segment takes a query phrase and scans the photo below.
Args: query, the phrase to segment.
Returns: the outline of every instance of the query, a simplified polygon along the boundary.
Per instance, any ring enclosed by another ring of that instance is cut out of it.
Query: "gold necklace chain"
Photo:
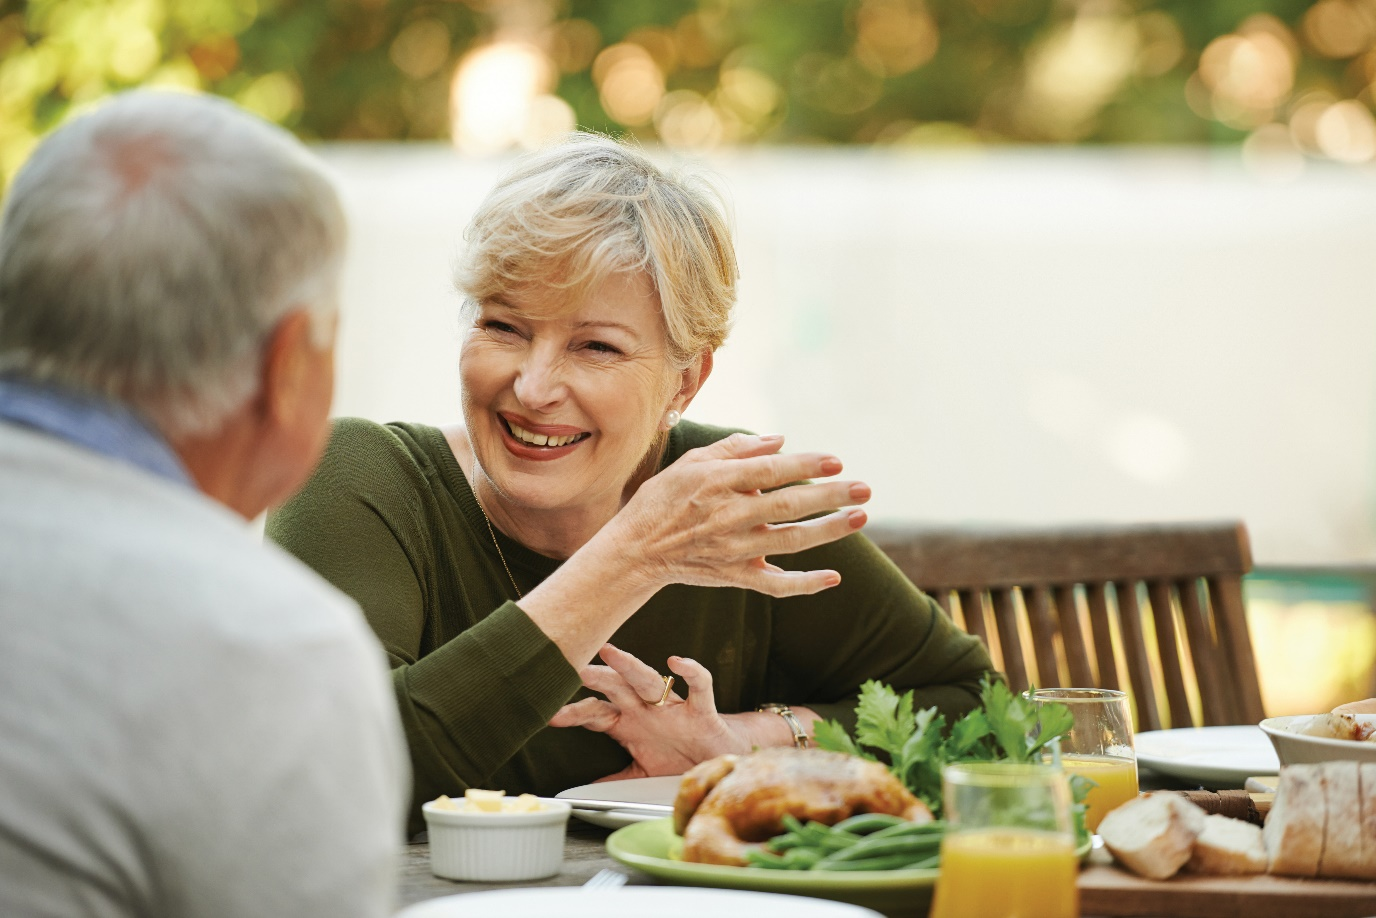
[[[516,582],[508,565],[503,552],[497,539],[494,529],[475,492],[474,497],[486,524],[502,564],[515,591],[518,599],[523,598],[523,594]]]

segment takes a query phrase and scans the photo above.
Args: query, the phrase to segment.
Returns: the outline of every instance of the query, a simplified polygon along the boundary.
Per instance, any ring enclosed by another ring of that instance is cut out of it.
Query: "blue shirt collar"
[[[112,401],[52,385],[36,383],[13,376],[0,376],[0,421],[6,421],[44,432],[95,452],[135,466],[163,478],[194,487],[191,477],[177,455],[153,427],[129,408]]]

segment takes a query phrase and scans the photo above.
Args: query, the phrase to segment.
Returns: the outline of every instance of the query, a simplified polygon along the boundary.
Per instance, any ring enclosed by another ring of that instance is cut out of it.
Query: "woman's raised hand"
[[[861,528],[867,520],[864,510],[852,509],[871,498],[870,486],[858,481],[827,481],[783,487],[806,479],[831,478],[843,470],[839,458],[823,453],[782,454],[783,437],[734,434],[711,445],[692,450],[662,472],[647,480],[612,522],[624,550],[644,564],[643,574],[662,586],[672,583],[743,587],[778,597],[814,593],[840,583],[840,575],[833,570],[785,571],[765,560],[767,556],[792,553],[835,541]]]
[[[582,727],[606,734],[626,748],[634,760],[628,768],[600,780],[681,774],[699,762],[727,752],[749,753],[753,741],[716,711],[710,672],[691,658],[669,657],[668,668],[685,682],[689,692],[686,700],[676,693],[664,694],[665,683],[658,672],[631,654],[606,643],[599,654],[606,665],[589,664],[579,671],[584,685],[606,697],[584,699],[565,706],[549,721],[552,727]]]

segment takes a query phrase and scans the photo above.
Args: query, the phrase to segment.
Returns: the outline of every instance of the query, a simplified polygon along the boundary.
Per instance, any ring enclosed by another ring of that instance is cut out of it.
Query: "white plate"
[[[567,789],[558,793],[555,797],[566,797],[613,802],[662,804],[673,805],[682,776],[676,775],[602,782]],[[619,811],[603,811],[583,810],[575,808],[572,814],[585,821],[607,828],[618,828],[635,823],[664,817],[648,814]]]
[[[514,889],[456,895],[420,902],[401,911],[395,918],[472,918],[479,915],[500,915],[504,918],[609,918],[647,918],[704,918],[758,918],[762,915],[786,915],[790,918],[880,918],[879,913],[855,905],[815,898],[733,890],[677,887],[635,887],[607,890],[562,887],[558,888]]]
[[[1270,741],[1258,726],[1243,725],[1150,731],[1135,735],[1135,746],[1138,763],[1156,772],[1188,782],[1201,784],[1213,788],[1242,788],[1247,777],[1277,774],[1280,763]]]

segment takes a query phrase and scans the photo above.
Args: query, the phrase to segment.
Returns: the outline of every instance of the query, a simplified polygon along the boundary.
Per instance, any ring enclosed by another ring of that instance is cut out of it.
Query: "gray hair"
[[[213,432],[257,391],[264,345],[275,324],[296,308],[310,308],[317,344],[328,345],[345,242],[344,218],[337,194],[315,158],[289,134],[215,97],[141,91],[121,95],[45,137],[15,178],[0,219],[0,371],[115,399],[143,413],[168,437]]]

